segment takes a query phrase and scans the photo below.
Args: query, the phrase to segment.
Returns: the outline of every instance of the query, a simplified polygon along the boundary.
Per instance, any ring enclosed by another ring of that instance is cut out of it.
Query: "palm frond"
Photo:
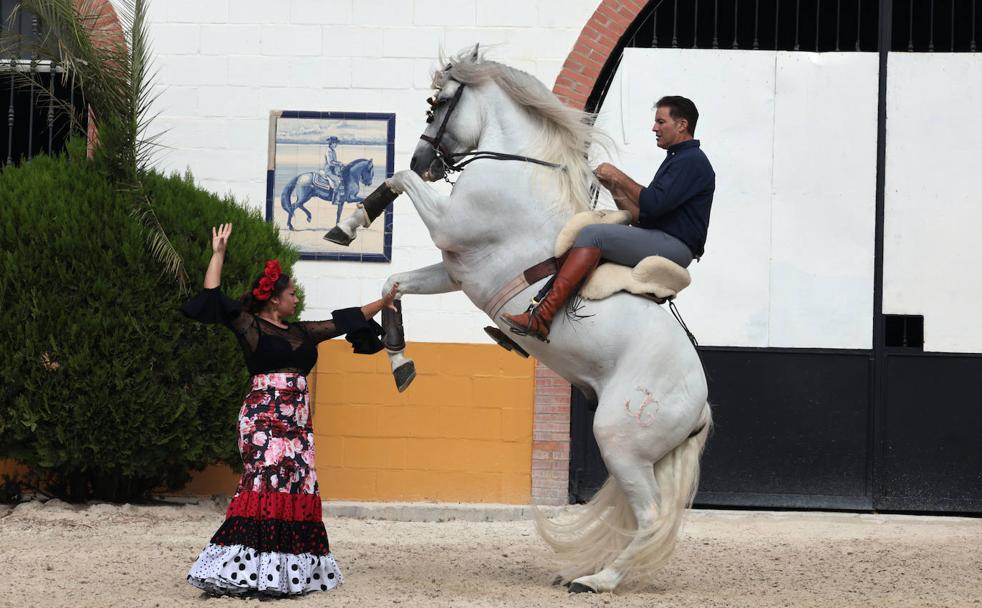
[[[105,3],[88,0],[23,0],[17,9],[35,14],[43,25],[41,39],[29,45],[31,56],[54,62],[78,81],[89,109],[89,119],[94,121],[98,133],[97,152],[117,187],[133,192],[134,212],[148,232],[148,246],[151,253],[182,286],[187,285],[187,275],[182,258],[174,248],[144,191],[141,178],[152,166],[154,155],[160,147],[160,133],[152,134],[150,128],[156,115],[151,111],[158,96],[152,85],[156,74],[153,64],[145,0],[118,0],[114,1],[116,20]],[[25,46],[24,38],[5,34],[0,40],[0,58],[17,57]],[[37,76],[27,72],[17,77],[23,86],[33,87],[41,83]],[[64,101],[54,100],[59,110],[68,110]],[[82,119],[72,114],[73,125],[82,125]]]
[[[134,208],[134,215],[147,229],[147,243],[151,253],[164,267],[165,271],[177,279],[182,291],[188,291],[190,284],[190,280],[184,267],[183,259],[177,251],[163,229],[150,201],[145,200],[143,205]],[[138,196],[143,196],[141,192]]]

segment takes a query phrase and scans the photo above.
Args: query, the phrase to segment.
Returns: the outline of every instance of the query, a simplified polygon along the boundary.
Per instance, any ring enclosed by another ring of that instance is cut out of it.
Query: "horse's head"
[[[361,174],[361,183],[366,186],[370,186],[374,180],[374,159],[368,159],[367,163],[364,169]]]
[[[477,146],[483,124],[481,109],[474,85],[466,85],[454,75],[455,70],[471,69],[481,64],[477,45],[470,54],[459,56],[450,61],[445,68],[434,73],[433,84],[436,91],[427,101],[431,108],[427,112],[428,126],[424,131],[411,160],[410,168],[418,174],[431,180],[441,179],[446,173],[446,164],[453,164],[452,155],[474,150]]]

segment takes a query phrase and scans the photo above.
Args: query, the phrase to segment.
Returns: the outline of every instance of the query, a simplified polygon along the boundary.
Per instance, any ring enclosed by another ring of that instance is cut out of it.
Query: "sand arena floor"
[[[568,595],[564,589],[551,586],[551,557],[528,521],[489,523],[450,522],[429,523],[330,518],[326,520],[333,551],[347,578],[339,590],[278,602],[291,607],[314,606],[486,606],[498,608],[509,606],[728,607],[941,607],[982,606],[982,519],[841,514],[695,511],[687,519],[674,560],[648,584],[611,595]],[[0,505],[0,604],[1,608],[145,606],[156,607],[192,606],[208,608],[258,606],[258,599],[208,598],[184,582],[188,568],[223,518],[223,502],[206,500],[196,505],[172,506],[93,505],[77,507],[56,501],[24,503],[15,508]]]

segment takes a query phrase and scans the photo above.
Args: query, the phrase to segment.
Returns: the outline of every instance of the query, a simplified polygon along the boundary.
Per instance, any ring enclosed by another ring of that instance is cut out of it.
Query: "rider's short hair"
[[[665,107],[669,108],[670,115],[675,120],[685,119],[688,124],[688,133],[694,137],[699,114],[695,105],[690,99],[680,96],[664,96],[656,102],[655,107],[658,108]]]

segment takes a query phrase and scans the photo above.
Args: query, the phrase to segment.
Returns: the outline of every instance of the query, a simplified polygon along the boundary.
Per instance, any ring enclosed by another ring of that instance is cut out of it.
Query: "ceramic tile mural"
[[[270,115],[269,153],[267,179],[266,219],[277,225],[281,236],[299,250],[302,259],[386,262],[391,260],[392,234],[392,206],[386,210],[383,221],[377,220],[368,228],[359,230],[358,238],[347,247],[328,242],[322,238],[339,221],[354,212],[357,204],[393,174],[395,114],[326,112],[274,111]]]

